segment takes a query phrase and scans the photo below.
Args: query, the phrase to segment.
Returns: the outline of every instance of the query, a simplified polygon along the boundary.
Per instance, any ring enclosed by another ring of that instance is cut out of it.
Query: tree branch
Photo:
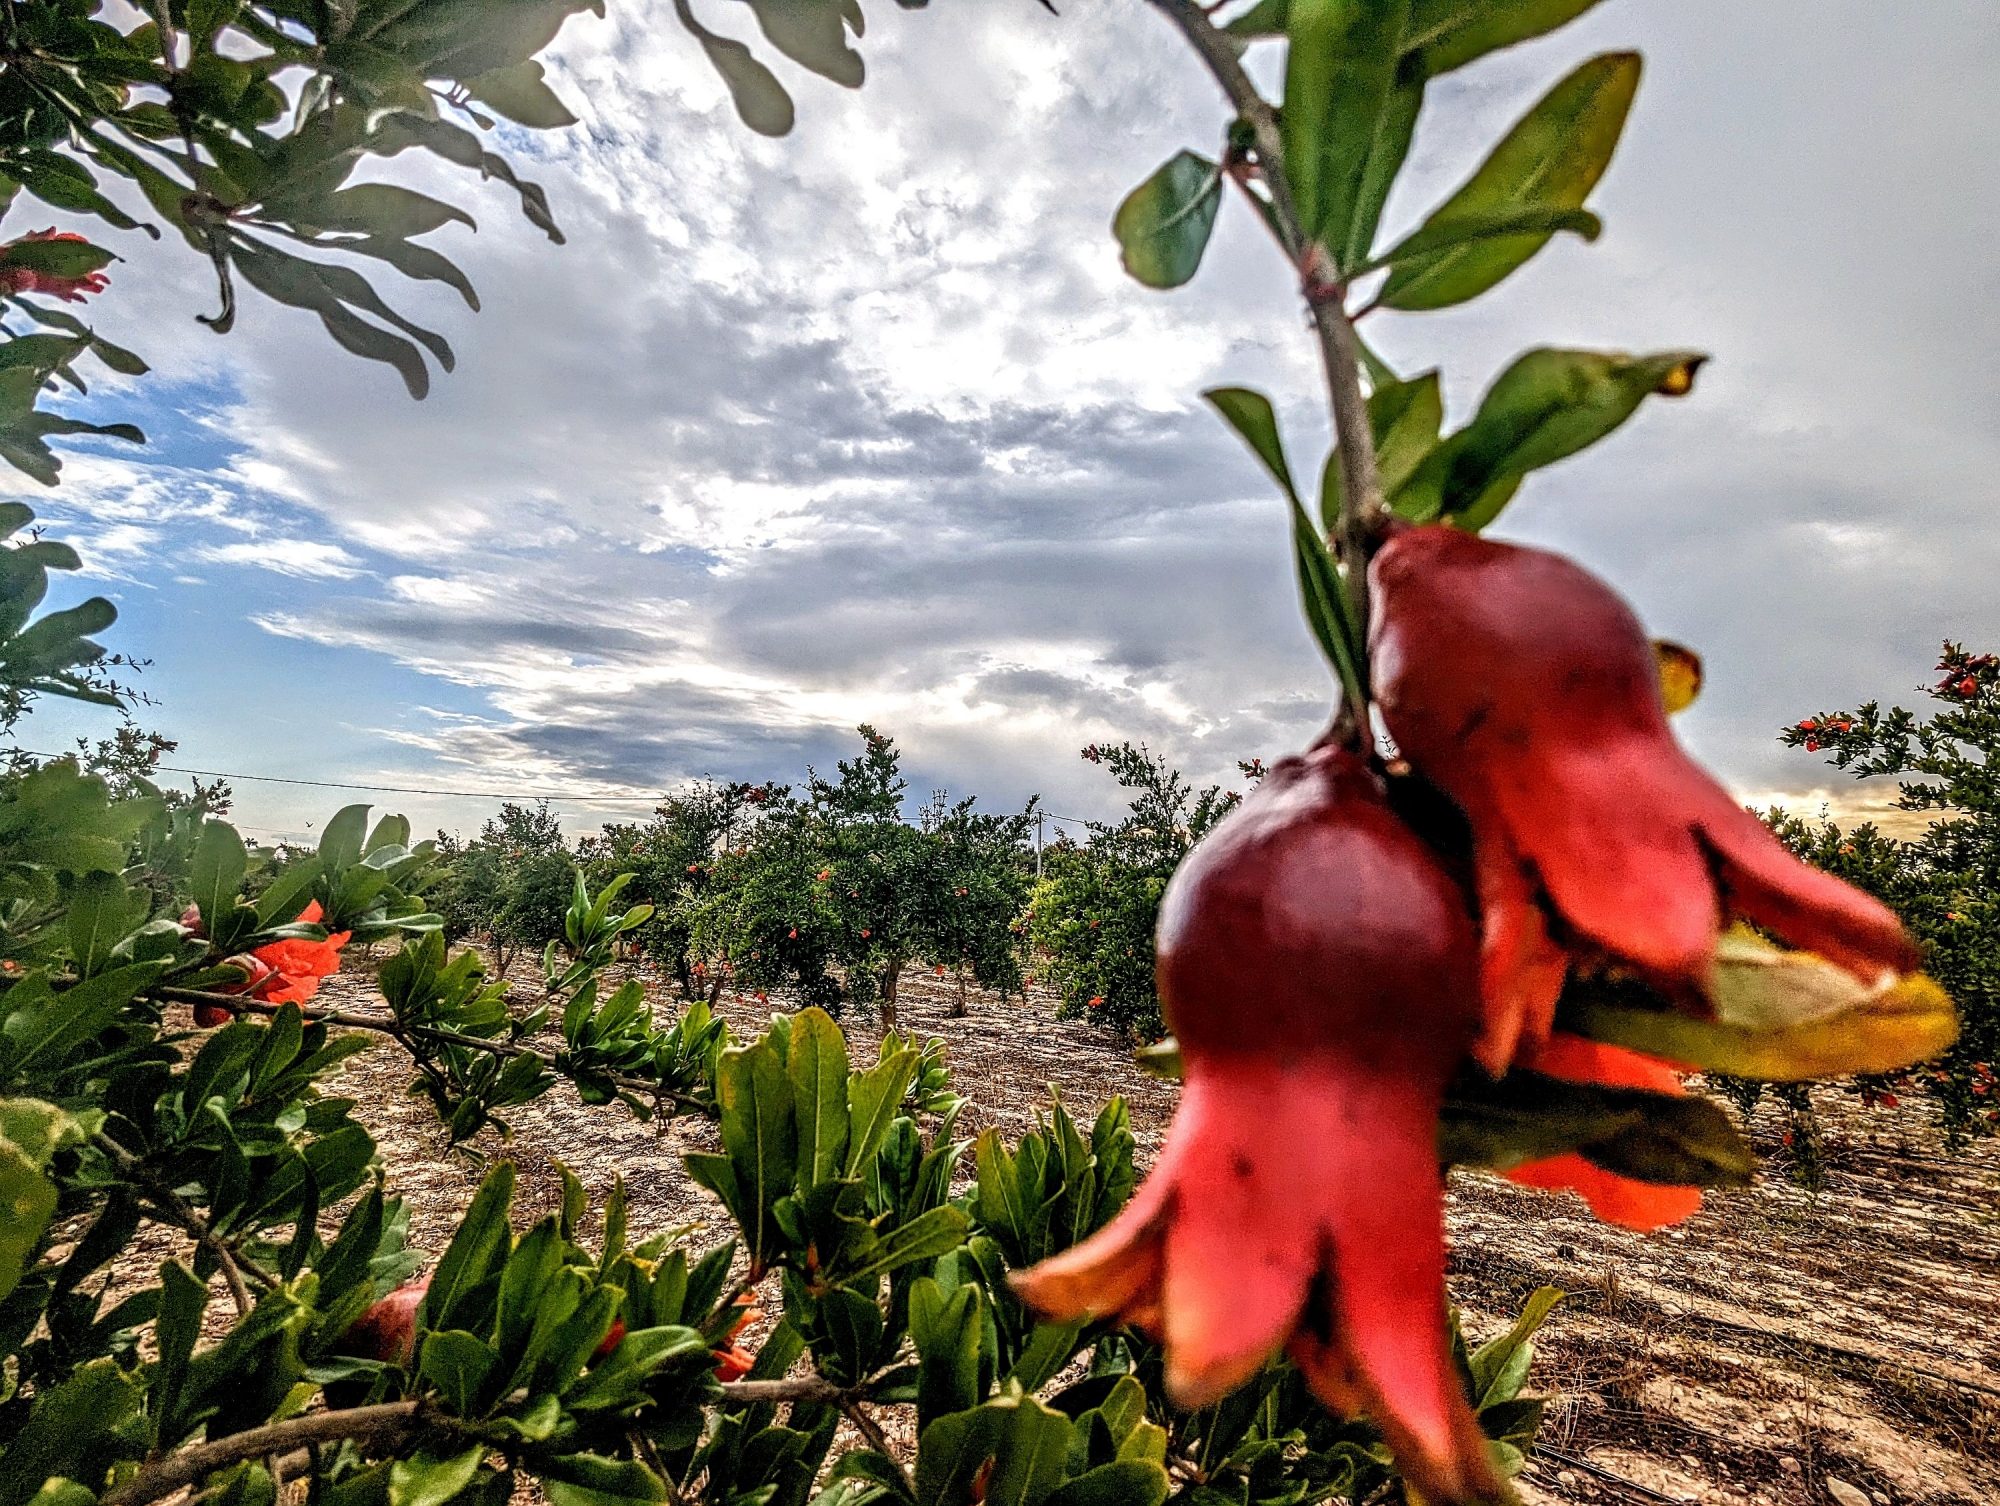
[[[1148,0],[1183,33],[1250,130],[1270,200],[1268,223],[1300,278],[1301,291],[1311,311],[1325,371],[1342,481],[1342,503],[1334,542],[1345,571],[1345,582],[1354,618],[1365,640],[1369,617],[1366,568],[1370,551],[1391,518],[1383,499],[1367,406],[1361,391],[1359,341],[1346,308],[1346,286],[1333,277],[1326,249],[1313,243],[1302,227],[1283,167],[1283,143],[1276,110],[1260,94],[1242,66],[1233,39],[1213,25],[1205,11],[1192,0]],[[1365,707],[1343,705],[1334,729],[1343,741],[1365,749],[1371,741]]]
[[[216,1234],[201,1214],[169,1187],[149,1173],[141,1160],[101,1131],[93,1137],[93,1143],[116,1163],[120,1172],[141,1185],[148,1199],[156,1205],[166,1221],[177,1225],[215,1256],[240,1317],[254,1306],[242,1274],[247,1271],[266,1289],[277,1287],[277,1279]]]
[[[414,1400],[308,1414],[181,1449],[141,1469],[131,1480],[106,1492],[101,1506],[146,1506],[217,1470],[247,1459],[259,1458],[315,1443],[354,1439],[378,1449],[391,1447],[445,1422],[422,1414],[421,1403]]]

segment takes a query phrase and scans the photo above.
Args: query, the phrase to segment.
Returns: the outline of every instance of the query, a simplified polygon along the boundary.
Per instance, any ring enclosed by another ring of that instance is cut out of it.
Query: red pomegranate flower
[[[82,302],[86,296],[102,293],[108,285],[108,275],[100,270],[80,276],[63,276],[23,266],[0,266],[0,295],[16,295],[24,293],[40,293],[70,302]],[[74,233],[51,230],[27,233],[12,245],[24,242],[71,242],[87,244],[87,237]]]
[[[307,1002],[316,995],[322,979],[340,970],[340,950],[351,937],[351,932],[337,932],[320,941],[305,939],[284,939],[259,948],[246,959],[262,965],[264,973],[253,973],[248,983],[230,992],[243,992],[268,1003]],[[297,918],[297,923],[312,924],[321,920],[323,912],[316,899]],[[232,958],[233,965],[244,966],[245,958]]]
[[[1486,1016],[1475,1054],[1496,1075],[1515,1059],[1520,1043],[1546,1039],[1571,951],[1603,952],[1695,1007],[1704,1007],[1717,936],[1737,914],[1869,980],[1916,967],[1917,949],[1887,907],[1792,857],[1761,823],[1682,753],[1666,723],[1653,651],[1635,616],[1607,585],[1563,557],[1437,526],[1401,529],[1377,554],[1370,571],[1377,607],[1370,645],[1375,688],[1385,721],[1402,755],[1455,801],[1469,819],[1482,921],[1481,989]]]
[[[1498,1495],[1484,1439],[1461,1393],[1445,1338],[1443,1192],[1435,1145],[1442,1093],[1477,1027],[1475,942],[1463,894],[1429,849],[1390,811],[1380,782],[1353,755],[1330,748],[1283,761],[1187,859],[1167,889],[1159,918],[1158,975],[1162,1004],[1180,1043],[1186,1080],[1179,1110],[1149,1180],[1118,1219],[1085,1243],[1014,1278],[1027,1303],[1056,1320],[1089,1315],[1132,1322],[1164,1342],[1168,1394],[1190,1409],[1219,1400],[1287,1346],[1321,1401],[1344,1412],[1367,1411],[1384,1431],[1411,1482],[1435,1503]]]
[[[1607,1171],[1576,1152],[1521,1165],[1503,1173],[1509,1180],[1538,1189],[1576,1191],[1600,1220],[1644,1232],[1683,1221],[1699,1209],[1702,1195],[1698,1187],[1648,1183]],[[1519,1063],[1527,1069],[1573,1082],[1640,1089],[1677,1096],[1685,1095],[1679,1070],[1671,1064],[1633,1051],[1557,1031]]]

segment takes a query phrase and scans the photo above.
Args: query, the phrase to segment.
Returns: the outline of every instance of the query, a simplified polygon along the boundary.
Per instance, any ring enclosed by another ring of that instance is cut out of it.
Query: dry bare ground
[[[1452,1289],[1475,1339],[1497,1330],[1539,1284],[1569,1292],[1543,1335],[1530,1387],[1552,1398],[1543,1451],[1521,1483],[1527,1501],[1895,1504],[1985,1503],[2000,1497],[2000,1371],[1995,1319],[2000,1317],[2000,1149],[1991,1142],[1949,1162],[1918,1110],[1865,1113],[1828,1098],[1830,1176],[1816,1198],[1771,1175],[1750,1192],[1710,1197],[1702,1213],[1681,1228],[1646,1237],[1597,1225],[1573,1199],[1529,1192],[1481,1175],[1456,1174],[1451,1195]],[[905,983],[903,1025],[946,1040],[969,1128],[1027,1129],[1053,1087],[1081,1114],[1118,1092],[1129,1098],[1142,1164],[1149,1164],[1173,1110],[1177,1090],[1140,1074],[1122,1040],[1085,1022],[1056,1022],[1049,1000],[1004,1002],[974,994],[966,1017],[952,1017],[955,989],[923,976]],[[559,1203],[558,1158],[589,1185],[596,1205],[619,1173],[631,1188],[635,1231],[691,1224],[696,1245],[721,1240],[728,1221],[680,1168],[685,1150],[718,1148],[713,1125],[684,1118],[661,1133],[615,1108],[587,1110],[565,1085],[512,1116],[514,1140],[487,1135],[473,1149],[518,1163],[523,1218]],[[339,1084],[381,1140],[394,1186],[412,1201],[414,1242],[436,1255],[483,1173],[477,1158],[447,1154],[430,1108],[405,1094],[410,1075],[399,1051],[387,1043],[349,1063]],[[378,1002],[365,970],[330,980],[322,1002],[359,1006]],[[880,1033],[871,1023],[845,1021],[856,1062],[875,1059]],[[739,1033],[759,1029],[771,1005],[722,1002]],[[1776,1118],[1750,1126],[1762,1149],[1775,1148]],[[677,1006],[667,987],[653,989],[663,1018]]]

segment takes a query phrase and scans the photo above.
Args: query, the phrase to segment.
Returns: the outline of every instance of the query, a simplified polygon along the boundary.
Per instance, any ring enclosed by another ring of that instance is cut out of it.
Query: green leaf
[[[1216,388],[1202,394],[1249,446],[1277,482],[1286,495],[1296,503],[1299,496],[1286,460],[1274,410],[1268,398],[1251,388]]]
[[[1087,1321],[1080,1319],[1064,1324],[1043,1322],[1035,1324],[1006,1379],[1019,1385],[1025,1393],[1034,1393],[1054,1379],[1075,1353]]]
[[[863,1265],[848,1280],[858,1281],[890,1272],[916,1262],[935,1259],[964,1245],[971,1223],[957,1207],[947,1206],[933,1209],[902,1225],[880,1239]]]
[[[587,1453],[574,1453],[538,1461],[536,1471],[553,1506],[626,1506],[630,1503],[656,1503],[669,1499],[665,1486],[652,1471],[635,1460],[614,1459]]]
[[[824,1011],[815,1007],[802,1010],[793,1019],[786,1069],[791,1083],[798,1135],[797,1188],[802,1194],[819,1183],[840,1179],[846,1169],[849,1132],[849,1064],[845,1039],[838,1025]]]
[[[489,1345],[472,1333],[455,1329],[429,1333],[424,1337],[417,1367],[419,1381],[437,1392],[460,1417],[476,1417],[479,1412],[478,1401],[482,1385],[500,1358]]]
[[[1437,444],[1444,414],[1439,373],[1434,370],[1407,381],[1377,381],[1368,401],[1378,471],[1384,496],[1392,501]],[[1340,470],[1337,451],[1330,455],[1322,475],[1321,508],[1323,522],[1330,531],[1336,525],[1341,503]]]
[[[539,61],[530,58],[507,67],[483,73],[463,81],[465,89],[475,99],[516,123],[539,129],[560,128],[575,124],[576,119],[544,80],[544,67]]]
[[[675,13],[684,28],[697,39],[729,90],[738,115],[750,129],[768,137],[781,137],[790,132],[794,123],[794,103],[775,75],[743,43],[711,32],[695,19],[688,0],[674,0]]]
[[[939,1418],[921,1432],[915,1482],[918,1506],[971,1506],[976,1498],[991,1506],[1040,1506],[1064,1481],[1073,1427],[1065,1416],[1032,1397],[1002,1397],[974,1409]],[[983,1474],[987,1476],[984,1497],[975,1498],[975,1485]]]
[[[434,1272],[420,1308],[419,1325],[433,1329],[470,1326],[461,1318],[460,1306],[505,1258],[512,1244],[508,1216],[516,1178],[513,1163],[502,1160],[488,1172]]]
[[[920,1052],[907,1048],[889,1055],[868,1071],[850,1077],[848,1087],[850,1137],[846,1176],[864,1177],[883,1143],[919,1066]]]
[[[37,1396],[27,1420],[0,1457],[0,1506],[25,1506],[51,1477],[103,1480],[113,1459],[135,1457],[138,1450],[117,1437],[129,1419],[139,1415],[145,1394],[141,1377],[124,1372],[115,1360],[103,1357],[81,1366],[61,1384]]]
[[[0,1298],[4,1298],[19,1282],[54,1213],[57,1202],[57,1188],[38,1163],[10,1139],[0,1138]]]
[[[343,808],[329,821],[323,831],[317,854],[324,869],[330,877],[339,875],[342,870],[358,862],[363,855],[369,805],[355,804]]]
[[[1223,175],[1219,165],[1185,149],[1170,159],[1121,203],[1113,220],[1113,232],[1120,244],[1123,265],[1129,274],[1148,287],[1164,289],[1185,285],[1197,271],[1214,225],[1222,197]]]
[[[1506,1382],[1507,1374],[1515,1358],[1566,1294],[1553,1286],[1544,1285],[1531,1295],[1515,1322],[1508,1331],[1483,1345],[1469,1357],[1476,1409],[1513,1399],[1525,1375],[1525,1363],[1510,1387]]]
[[[220,934],[220,919],[234,909],[248,866],[247,853],[241,838],[233,827],[222,821],[211,819],[204,821],[192,855],[190,878],[193,896],[204,927],[212,938]]]
[[[487,1449],[479,1444],[459,1455],[440,1460],[423,1453],[391,1463],[388,1506],[443,1506],[472,1483]]]
[[[1494,222],[1505,211],[1535,208],[1551,211],[1579,209],[1607,167],[1617,145],[1640,78],[1641,63],[1637,53],[1611,53],[1589,60],[1558,84],[1520,120],[1467,183],[1428,218],[1419,235],[1451,223]],[[1406,310],[1436,309],[1463,302],[1497,284],[1542,249],[1553,229],[1465,242],[1399,261],[1376,297],[1380,305]]]
[[[97,870],[81,877],[72,888],[67,926],[72,958],[80,977],[89,978],[109,965],[112,949],[145,919],[145,900],[135,897],[122,878],[112,873]]]
[[[1603,231],[1600,217],[1586,210],[1534,204],[1447,220],[1433,219],[1390,249],[1358,269],[1361,273],[1433,257],[1446,251],[1484,241],[1566,231],[1577,234],[1586,241],[1595,241]]]
[[[749,1212],[756,1218],[744,1227],[754,1268],[768,1259],[777,1234],[769,1215],[779,1199],[789,1194],[796,1182],[797,1136],[791,1089],[784,1064],[770,1044],[761,1042],[748,1047],[734,1047],[723,1052],[717,1086],[721,1117],[721,1137]]]
[[[1161,1506],[1170,1491],[1169,1477],[1161,1464],[1153,1461],[1119,1460],[1088,1471],[1069,1481],[1047,1499],[1047,1506]]]
[[[1425,82],[1421,74],[1406,63],[1398,67],[1396,79],[1378,113],[1357,192],[1355,207],[1343,245],[1333,247],[1339,267],[1349,274],[1368,260],[1387,198],[1408,155],[1424,99]]]
[[[1324,543],[1302,506],[1285,457],[1273,406],[1263,394],[1244,388],[1217,388],[1202,394],[1259,457],[1284,492],[1291,506],[1295,562],[1307,624],[1354,705],[1365,705],[1366,662],[1343,583]]]
[[[919,1277],[911,1284],[909,1298],[909,1331],[920,1360],[917,1403],[919,1433],[938,1417],[975,1407],[980,1402],[979,1365],[983,1319],[980,1287],[969,1282],[948,1295],[931,1277]]]
[[[1394,85],[1409,0],[1292,0],[1288,17],[1289,46],[1282,117],[1283,165],[1301,227],[1308,238],[1327,246],[1337,258],[1349,244],[1381,122]]]
[[[1497,1084],[1475,1074],[1463,1075],[1447,1096],[1439,1128],[1440,1161],[1502,1170],[1574,1151],[1616,1174],[1664,1185],[1726,1187],[1749,1186],[1756,1169],[1756,1157],[1720,1108],[1708,1099],[1575,1083],[1516,1068]]]
[[[1489,53],[1553,31],[1592,8],[1599,0],[1413,0],[1403,47],[1419,56],[1425,73],[1433,77],[1452,71]]]
[[[30,240],[22,239],[0,246],[0,268],[25,270],[60,278],[80,278],[102,270],[118,258],[112,252],[84,241],[70,240]]]
[[[1448,517],[1460,527],[1475,532],[1495,518],[1529,472],[1561,460],[1604,438],[1629,419],[1648,395],[1684,396],[1705,357],[1693,351],[1671,351],[1640,355],[1543,348],[1525,353],[1493,384],[1471,422],[1433,449],[1392,500],[1398,515],[1419,522]]]
[[[1858,1073],[1896,1071],[1941,1054],[1958,1036],[1958,1018],[1950,997],[1931,979],[1918,973],[1873,986],[1810,953],[1781,951],[1755,938],[1731,934],[1719,943],[1711,987],[1714,1019],[1698,1020],[1658,998],[1652,1007],[1636,1007],[1625,990],[1607,997],[1590,986],[1572,986],[1561,1002],[1564,1029],[1683,1065],[1761,1081],[1799,1081]]]

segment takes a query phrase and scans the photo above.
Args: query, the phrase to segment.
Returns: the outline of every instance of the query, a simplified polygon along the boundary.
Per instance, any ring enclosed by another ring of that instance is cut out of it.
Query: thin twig
[[[147,1171],[140,1159],[101,1131],[93,1137],[93,1142],[116,1163],[121,1173],[139,1183],[165,1221],[177,1225],[215,1256],[240,1317],[254,1305],[243,1278],[246,1271],[268,1290],[278,1285],[277,1278],[262,1269],[254,1260],[235,1249],[214,1232],[202,1215],[170,1188]]]
[[[816,1375],[776,1380],[746,1380],[721,1383],[726,1403],[738,1405],[803,1401],[841,1405],[852,1394]]]
[[[905,1498],[914,1500],[916,1495],[915,1487],[902,1461],[892,1450],[885,1435],[877,1422],[865,1409],[858,1398],[846,1397],[839,1403],[839,1407],[873,1449],[892,1465],[901,1481]]]

